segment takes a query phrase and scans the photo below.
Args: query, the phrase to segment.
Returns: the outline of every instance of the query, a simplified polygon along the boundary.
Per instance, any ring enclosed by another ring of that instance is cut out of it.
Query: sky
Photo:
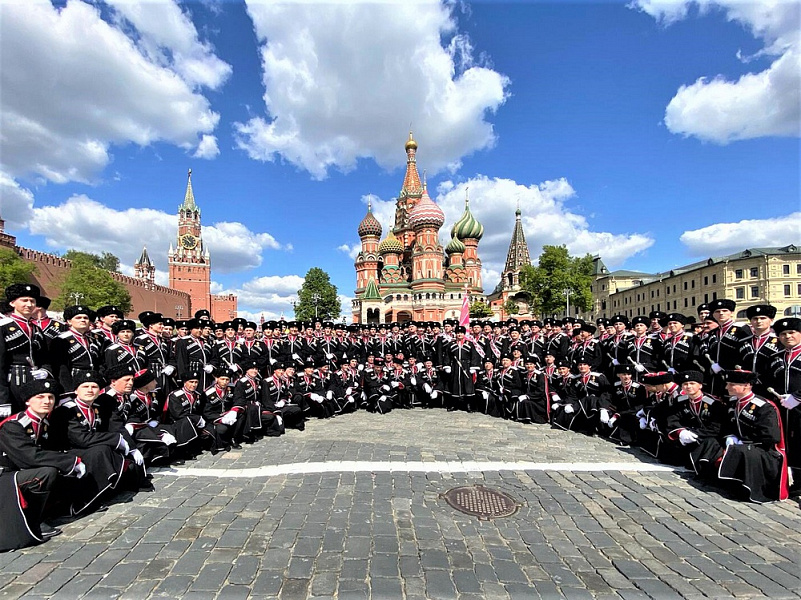
[[[348,317],[355,286],[354,260],[359,244],[357,229],[370,201],[387,234],[407,163],[404,145],[411,129],[418,144],[417,165],[447,220],[440,233],[444,246],[469,194],[471,210],[486,229],[479,246],[485,293],[491,293],[500,278],[518,205],[534,262],[545,244],[565,244],[573,255],[599,254],[609,268],[655,272],[752,247],[801,244],[801,2],[741,2],[730,0],[598,2],[433,2],[256,1],[0,0],[0,214],[21,246],[60,254],[69,249],[117,254],[128,274],[145,245],[157,268],[157,281],[167,283],[167,249],[177,236],[177,208],[183,200],[189,168],[212,265],[212,292],[236,292],[243,316],[289,317],[305,273],[314,266],[328,271]]]

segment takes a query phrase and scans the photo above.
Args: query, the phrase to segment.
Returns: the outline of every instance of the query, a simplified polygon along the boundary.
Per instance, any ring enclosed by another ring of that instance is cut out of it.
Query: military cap
[[[185,383],[189,381],[194,380],[200,381],[202,377],[201,370],[190,370],[183,373],[181,377],[181,381]]]
[[[580,331],[589,332],[587,333],[594,334],[597,330],[597,329],[594,325],[587,323],[582,323],[580,327]]]
[[[764,304],[750,306],[746,310],[746,315],[749,320],[755,317],[760,316],[765,316],[771,319],[775,317],[777,310],[775,306]]]
[[[165,327],[175,327],[176,323],[177,322],[173,319],[168,317],[164,317],[161,321]]]
[[[656,319],[660,320],[666,317],[667,315],[668,314],[662,311],[651,311],[648,316],[650,320]]]
[[[60,386],[54,379],[46,378],[44,379],[34,379],[24,384],[18,388],[20,396],[24,401],[26,401],[35,396],[40,394],[49,393],[56,395],[60,392]]]
[[[89,308],[85,306],[81,305],[75,305],[64,308],[64,319],[68,321],[80,315],[84,315],[88,317],[90,321],[95,321],[95,312]]]
[[[662,372],[648,373],[643,376],[643,383],[654,386],[657,385],[670,383],[673,381],[673,377],[672,373],[665,371],[660,371]]]
[[[666,316],[667,322],[678,322],[684,325],[687,323],[687,318],[683,314],[679,313],[671,313]]]
[[[704,375],[702,372],[695,370],[689,370],[674,374],[674,380],[677,384],[681,384],[687,382],[704,383]]]
[[[121,319],[125,318],[122,310],[118,307],[114,305],[106,305],[97,309],[96,313],[98,318],[103,318],[107,316],[114,315]]]
[[[630,364],[618,364],[614,370],[615,374],[629,374],[633,375],[635,372],[634,366]]]
[[[94,383],[102,388],[106,385],[106,380],[98,373],[94,371],[83,371],[73,376],[73,383],[76,388],[85,383]]]
[[[23,297],[28,297],[36,299],[40,296],[40,290],[36,285],[28,284],[12,284],[5,289],[6,300],[10,302]]]
[[[643,324],[647,326],[651,325],[650,324],[650,319],[644,316],[637,316],[632,319],[631,323],[632,327],[638,324]]]
[[[466,333],[466,327],[462,325],[459,325],[455,327],[455,332],[458,333]]]
[[[162,314],[157,312],[149,311],[146,311],[139,313],[138,318],[139,320],[145,328],[149,327],[154,324],[161,322],[164,322],[164,318]]]
[[[218,322],[213,324],[213,327],[212,327],[214,331],[223,331],[226,329],[225,324],[225,322]]]
[[[150,383],[156,380],[155,373],[151,370],[147,369],[143,369],[138,371],[134,374],[134,379],[133,383],[134,389],[140,389],[144,387]]]
[[[619,314],[614,316],[610,319],[610,320],[612,324],[616,324],[614,323],[620,322],[627,326],[629,325],[629,319],[625,315]]]
[[[247,322],[247,320],[241,317],[238,317],[232,320],[232,322],[235,327],[244,326]]]
[[[258,328],[257,324],[255,322],[251,321],[247,321],[244,327],[244,329],[250,329],[257,330]]]
[[[129,363],[126,364],[119,364],[109,368],[105,370],[106,377],[110,380],[114,380],[119,379],[126,376],[134,376],[137,370]]]
[[[722,309],[726,309],[730,311],[735,311],[736,304],[734,300],[727,299],[723,298],[714,300],[709,303],[709,310],[713,313],[717,310]]]
[[[203,323],[198,318],[192,318],[194,319],[189,319],[185,321],[185,325],[184,326],[191,330],[192,329],[200,329],[203,327]]]
[[[129,330],[135,333],[136,329],[136,325],[134,321],[126,319],[121,319],[112,324],[111,329],[114,334],[118,334],[121,330]]]
[[[196,311],[194,315],[194,318],[200,320],[210,320],[211,316],[209,310],[205,309],[201,309],[197,311]]]
[[[699,314],[699,316],[702,311],[709,311],[709,304],[707,303],[702,303],[697,306],[697,314]]]
[[[42,309],[46,310],[50,307],[51,303],[51,299],[45,296],[39,296],[36,300],[36,306]]]
[[[774,333],[779,334],[785,331],[797,331],[801,332],[801,318],[795,317],[791,317],[787,318],[784,318],[778,321],[773,324]]]
[[[758,375],[752,371],[744,370],[728,370],[723,373],[723,378],[727,383],[740,384],[755,384],[758,380]]]

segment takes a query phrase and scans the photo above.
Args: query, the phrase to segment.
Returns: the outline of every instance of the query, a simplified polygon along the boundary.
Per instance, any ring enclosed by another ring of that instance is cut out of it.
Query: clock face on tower
[[[190,250],[195,248],[198,242],[197,238],[191,234],[188,233],[180,237],[182,238],[180,240],[182,246],[186,249]]]

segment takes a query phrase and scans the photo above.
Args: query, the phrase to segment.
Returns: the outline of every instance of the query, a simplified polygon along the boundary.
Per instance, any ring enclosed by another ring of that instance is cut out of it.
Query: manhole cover
[[[515,513],[519,505],[508,495],[502,492],[481,486],[455,487],[442,495],[450,506],[466,514],[472,515],[482,519],[487,519],[495,517],[506,517]]]

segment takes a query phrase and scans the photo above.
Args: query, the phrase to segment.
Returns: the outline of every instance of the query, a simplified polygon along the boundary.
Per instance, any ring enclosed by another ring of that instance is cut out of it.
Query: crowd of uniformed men
[[[309,418],[328,418],[364,409],[377,413],[417,407],[470,411],[526,423],[551,423],[554,427],[605,437],[622,445],[637,445],[664,462],[692,467],[698,476],[729,484],[733,492],[757,502],[787,498],[794,468],[797,482],[801,484],[801,318],[775,318],[775,309],[767,304],[747,308],[748,323],[734,322],[735,302],[721,299],[698,308],[698,317],[654,312],[647,317],[599,319],[594,325],[574,318],[470,323],[466,328],[455,321],[353,324],[270,321],[257,325],[242,318],[215,324],[204,309],[188,320],[174,320],[150,311],[138,314],[139,325],[115,307],[67,306],[61,323],[46,316],[50,301],[33,285],[17,284],[6,289],[0,336],[0,510],[4,523],[0,549],[10,549],[46,540],[60,532],[42,521],[65,510],[77,515],[101,509],[111,489],[153,490],[146,467],[191,460],[203,451],[223,452],[291,428],[303,430]]]

